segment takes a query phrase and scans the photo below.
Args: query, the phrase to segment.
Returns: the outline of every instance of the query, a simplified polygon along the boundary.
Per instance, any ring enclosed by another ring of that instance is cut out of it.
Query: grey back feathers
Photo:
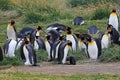
[[[97,34],[98,32],[98,28],[94,25],[93,25],[88,29],[88,33],[91,34]]]
[[[74,21],[73,19],[74,25],[80,25],[84,24],[85,21],[84,20],[82,17],[78,16],[79,17],[75,17]]]

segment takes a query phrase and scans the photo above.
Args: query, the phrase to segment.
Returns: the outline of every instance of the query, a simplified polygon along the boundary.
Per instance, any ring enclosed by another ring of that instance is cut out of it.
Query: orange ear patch
[[[91,45],[95,44],[95,41],[92,40],[92,41],[88,43]]]
[[[8,25],[9,28],[13,28],[13,25],[9,24]]]

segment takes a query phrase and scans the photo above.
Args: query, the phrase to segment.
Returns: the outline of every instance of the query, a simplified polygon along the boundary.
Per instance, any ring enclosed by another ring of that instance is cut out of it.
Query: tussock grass
[[[111,46],[111,48],[107,48],[102,50],[102,54],[99,60],[101,62],[115,62],[120,61],[120,49],[119,51],[120,47],[119,45],[113,45],[115,46]]]
[[[13,9],[13,5],[10,0],[0,0],[0,9],[4,11],[6,10],[10,10]]]

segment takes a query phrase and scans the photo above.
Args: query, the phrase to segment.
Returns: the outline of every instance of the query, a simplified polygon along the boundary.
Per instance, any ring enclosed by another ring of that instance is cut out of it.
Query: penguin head
[[[72,43],[69,39],[67,42],[67,45],[72,46]]]
[[[112,13],[116,13],[116,9],[114,9],[113,8]]]
[[[24,40],[25,44],[30,44],[30,40],[29,37],[25,36],[27,37],[24,37]]]
[[[13,20],[11,20],[10,24],[13,25],[15,24],[15,21]]]
[[[84,38],[86,37],[82,34],[75,34],[77,38],[81,39],[82,40],[86,39]]]
[[[108,24],[107,30],[110,29],[112,29],[114,27],[110,24]]]
[[[52,40],[52,35],[51,34],[47,34],[46,37],[47,40]]]
[[[39,25],[37,28],[38,31],[42,29]]]
[[[40,38],[38,37],[40,36],[35,36],[36,39]]]
[[[78,39],[80,36],[80,34],[75,34]]]
[[[60,42],[61,41],[65,39],[65,35],[61,36],[59,38]]]
[[[91,36],[87,36],[86,39],[89,43],[90,42],[92,41],[92,37]]]
[[[66,30],[67,34],[71,34],[72,32],[70,27],[67,27]]]

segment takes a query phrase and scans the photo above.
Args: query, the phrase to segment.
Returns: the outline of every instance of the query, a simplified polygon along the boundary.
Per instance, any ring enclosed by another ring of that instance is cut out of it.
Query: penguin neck
[[[112,16],[116,16],[116,12],[112,12],[111,14]]]
[[[13,28],[13,24],[8,24],[9,29],[10,28]]]
[[[80,39],[79,42],[81,45],[83,42],[83,40]]]
[[[92,40],[88,42],[90,43],[88,44],[93,45],[94,44],[94,40]]]

